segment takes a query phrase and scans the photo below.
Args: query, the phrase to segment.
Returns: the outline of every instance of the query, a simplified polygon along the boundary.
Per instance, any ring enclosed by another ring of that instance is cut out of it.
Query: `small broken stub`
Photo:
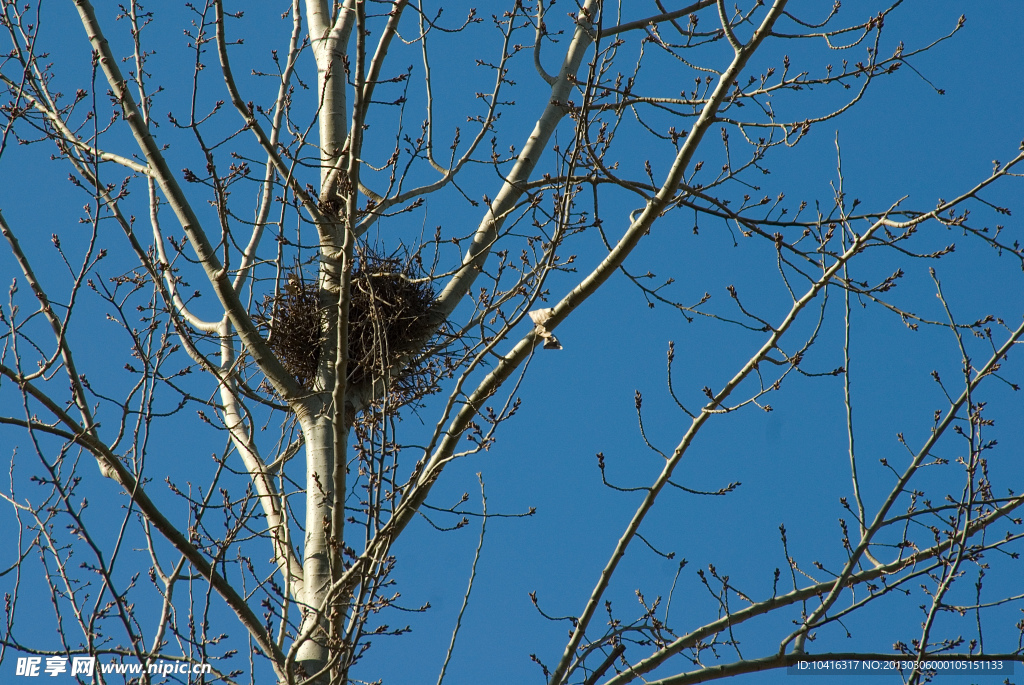
[[[562,346],[555,336],[547,328],[545,324],[551,318],[554,308],[547,308],[527,312],[535,325],[535,332],[544,340],[543,345],[544,349],[553,349],[562,350]]]

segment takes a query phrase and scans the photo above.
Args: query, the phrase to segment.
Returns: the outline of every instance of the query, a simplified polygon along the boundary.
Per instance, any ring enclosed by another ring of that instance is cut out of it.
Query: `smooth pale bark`
[[[306,448],[306,476],[305,541],[303,553],[303,574],[305,591],[301,597],[304,607],[303,628],[308,628],[310,622],[320,623],[322,618],[314,609],[322,605],[322,599],[332,582],[331,561],[327,525],[330,519],[330,504],[334,493],[331,480],[334,461],[334,431],[331,416],[324,410],[301,421]],[[318,672],[326,666],[328,655],[327,646],[320,631],[316,631],[313,638],[299,645],[295,659],[309,675]]]
[[[297,413],[305,440],[306,458],[306,479],[305,534],[303,564],[304,591],[300,598],[304,609],[302,632],[312,637],[299,644],[294,658],[308,674],[322,672],[327,666],[330,655],[326,642],[325,616],[315,608],[323,606],[340,562],[339,548],[343,540],[334,509],[336,501],[343,511],[344,492],[339,492],[337,472],[344,468],[344,446],[347,442],[349,412],[338,408],[348,403],[334,393],[339,358],[338,341],[343,340],[346,346],[347,311],[341,312],[336,303],[347,301],[343,294],[352,258],[341,256],[346,228],[344,221],[318,224],[323,253],[318,281],[321,287],[322,304],[328,315],[315,396],[306,401]],[[333,17],[326,1],[307,0],[306,6],[311,44],[317,68],[318,132],[320,141],[321,181],[320,196],[322,201],[337,202],[340,194],[336,170],[344,163],[348,134],[347,79],[343,60],[355,23],[355,0],[348,0]]]
[[[273,559],[293,596],[300,596],[304,593],[303,571],[290,545],[287,524],[281,506],[282,500],[239,409],[236,384],[230,368],[235,364],[234,344],[229,324],[224,322],[221,333],[222,380],[220,386],[223,419],[233,444],[238,452],[252,481],[267,522],[267,528],[273,544]]]
[[[580,64],[595,38],[594,20],[602,6],[601,0],[588,0],[577,14],[577,25],[558,74],[553,83],[550,97],[530,136],[475,233],[473,241],[463,261],[463,266],[448,283],[438,298],[437,315],[441,321],[452,313],[468,292],[481,271],[505,219],[525,192],[525,187],[558,124],[568,112],[568,102]]]

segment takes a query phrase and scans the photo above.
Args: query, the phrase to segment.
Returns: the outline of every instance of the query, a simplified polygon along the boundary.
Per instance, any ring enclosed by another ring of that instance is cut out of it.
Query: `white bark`
[[[587,0],[577,15],[577,25],[558,74],[552,86],[550,98],[517,160],[476,231],[473,242],[464,259],[462,267],[452,278],[438,297],[438,315],[442,319],[448,316],[462,300],[473,284],[493,246],[503,222],[525,191],[523,184],[529,180],[556,127],[568,112],[568,100],[573,88],[573,83],[583,59],[595,38],[593,19],[604,5],[600,0]]]

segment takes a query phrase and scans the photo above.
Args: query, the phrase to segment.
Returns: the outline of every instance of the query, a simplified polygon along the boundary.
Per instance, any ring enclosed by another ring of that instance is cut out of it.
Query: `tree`
[[[457,3],[296,0],[270,12],[220,0],[154,9],[133,1],[112,9],[76,0],[74,10],[5,0],[3,175],[38,174],[38,199],[7,197],[0,223],[14,276],[2,320],[0,423],[13,435],[3,571],[8,590],[0,658],[96,656],[101,663],[206,662],[212,673],[174,676],[190,682],[373,682],[402,647],[405,617],[445,638],[446,652],[417,655],[416,679],[441,675],[487,641],[463,631],[489,521],[540,516],[563,530],[628,505],[613,537],[602,536],[565,569],[575,603],[534,594],[535,622],[557,627],[534,661],[548,683],[693,682],[783,666],[827,652],[900,659],[910,683],[928,677],[941,659],[1021,658],[1020,585],[1013,575],[1021,534],[1016,392],[1021,336],[1020,269],[1024,256],[997,196],[1019,176],[1020,150],[945,199],[900,191],[863,203],[848,193],[843,128],[833,137],[831,192],[802,202],[808,180],[768,171],[845,121],[849,110],[894,78],[929,78],[914,66],[965,24],[902,43],[889,24],[922,13],[895,3],[864,19],[814,8],[702,0],[680,8],[513,2],[487,18]],[[589,412],[597,398],[546,383],[527,368],[574,357],[596,376],[620,374],[648,346],[668,351],[667,389],[655,400],[634,394],[639,439],[654,461],[605,451],[563,480],[542,477],[550,509],[584,491],[564,520],[529,507],[539,488],[496,512],[479,474],[479,506],[460,493],[468,470],[486,472],[485,453],[511,442],[519,472],[544,471],[549,444],[598,428],[591,422],[523,421],[523,396],[565,395]],[[729,435],[758,426],[774,402],[792,419],[791,451],[751,489],[730,479]],[[710,558],[734,545],[712,512],[719,504],[773,512],[776,552],[754,553],[741,583]],[[480,528],[476,552],[435,569],[435,582],[466,589],[456,610],[433,611],[415,592],[427,568],[403,568],[403,549],[465,544],[431,531],[472,528]],[[700,571],[673,560],[674,572],[650,580],[636,566],[668,558],[682,519],[705,536]],[[807,470],[827,494],[827,525],[808,501],[787,521],[783,503],[757,495],[808,485]],[[877,372],[920,380],[909,359],[933,364],[933,388],[900,390],[870,379]],[[9,209],[20,202],[54,214],[52,239]],[[907,392],[892,422],[877,415],[889,395]],[[977,297],[963,268],[997,279]],[[684,324],[685,350],[668,343],[662,327]],[[818,540],[791,548],[792,527]],[[600,304],[601,316],[584,327],[588,300]],[[879,340],[909,348],[872,356]],[[865,619],[852,649],[835,647]],[[485,615],[500,614],[501,600],[487,595]],[[890,618],[912,604],[914,618]],[[623,605],[634,590],[640,611]]]

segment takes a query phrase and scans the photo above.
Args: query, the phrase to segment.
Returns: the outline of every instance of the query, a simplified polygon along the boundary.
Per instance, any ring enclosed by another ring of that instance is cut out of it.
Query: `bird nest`
[[[433,334],[430,312],[435,296],[429,280],[421,277],[417,262],[367,253],[357,259],[351,278],[348,338],[348,383],[350,387],[383,381],[392,390],[412,391],[426,382],[423,366],[408,357]],[[296,268],[288,277],[288,282],[275,297],[266,297],[260,309],[257,322],[269,328],[269,346],[304,389],[315,390],[328,319],[318,282],[304,280],[300,269]]]

